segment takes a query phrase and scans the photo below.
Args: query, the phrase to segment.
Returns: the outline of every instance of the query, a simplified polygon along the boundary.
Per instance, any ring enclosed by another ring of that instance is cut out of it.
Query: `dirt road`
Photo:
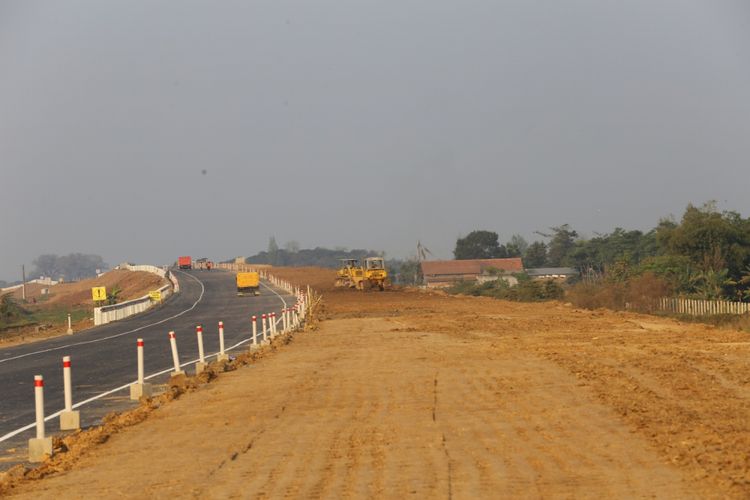
[[[560,304],[514,304],[487,299],[455,298],[412,292],[363,294],[326,290],[325,320],[250,366],[222,375],[217,381],[152,412],[143,423],[110,436],[107,442],[86,452],[70,471],[20,485],[13,493],[29,498],[122,496],[129,497],[402,497],[491,498],[504,497],[649,497],[672,498],[749,496],[748,456],[750,451],[747,360],[749,340],[742,334],[630,314],[578,311]]]

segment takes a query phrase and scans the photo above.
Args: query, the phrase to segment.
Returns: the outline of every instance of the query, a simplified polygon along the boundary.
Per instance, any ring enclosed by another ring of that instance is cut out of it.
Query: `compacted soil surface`
[[[279,270],[275,273],[299,283],[310,284],[324,296],[307,328],[245,359],[236,370],[221,373],[209,384],[197,383],[180,396],[176,390],[96,429],[66,438],[65,449],[35,471],[11,470],[0,485],[0,494],[31,498],[78,497],[195,497],[208,498],[309,497],[550,498],[750,498],[750,339],[743,333],[628,313],[578,310],[563,303],[522,304],[409,290],[365,292],[332,289],[333,273],[316,269]]]

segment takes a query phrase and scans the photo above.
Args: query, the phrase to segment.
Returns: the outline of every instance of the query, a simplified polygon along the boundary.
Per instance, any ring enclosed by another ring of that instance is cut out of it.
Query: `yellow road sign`
[[[161,301],[161,292],[157,290],[158,291],[150,291],[149,294],[151,300],[156,301]]]
[[[104,287],[92,287],[92,297],[94,301],[103,301],[107,299],[106,294],[106,288]]]

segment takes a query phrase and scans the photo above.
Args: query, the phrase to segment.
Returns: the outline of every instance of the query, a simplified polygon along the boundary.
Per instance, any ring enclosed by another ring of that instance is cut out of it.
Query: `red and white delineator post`
[[[202,325],[196,325],[196,333],[198,345],[199,359],[195,366],[195,374],[198,375],[206,370],[207,364],[205,361],[205,357],[202,332],[203,333]]]
[[[269,339],[268,340],[267,323],[267,316],[264,312],[261,317],[262,319],[262,327],[263,339],[263,343],[267,343]]]
[[[258,344],[257,333],[257,316],[253,315],[251,320],[252,322],[252,346],[253,348],[257,348]]]
[[[283,308],[282,311],[282,323],[283,333],[287,333],[289,331],[288,318],[288,313],[287,315],[288,308]]]
[[[72,407],[72,389],[71,366],[71,361],[69,356],[63,356],[63,372],[65,409],[60,414],[59,421],[61,430],[75,430],[80,429],[80,415],[78,411],[74,411]]]
[[[137,370],[138,377],[137,382],[130,384],[130,400],[138,400],[142,397],[150,398],[152,394],[152,385],[144,381],[144,374],[145,370],[144,365],[144,340],[140,337],[137,341],[137,356],[138,372]]]
[[[219,321],[218,325],[219,337],[219,347],[220,345],[219,353],[216,360],[220,362],[224,361],[228,361],[229,357],[225,352],[224,333],[224,326],[223,321]]]
[[[276,312],[270,313],[271,334],[272,338],[276,337],[277,335],[276,316]]]
[[[52,442],[52,437],[45,437],[44,408],[44,384],[42,375],[35,375],[34,379],[35,401],[36,427],[36,437],[29,439],[29,462],[40,462],[44,460],[45,455],[53,455]]]
[[[177,345],[176,344],[176,335],[174,331],[170,331],[169,336],[173,361],[174,367],[174,371],[170,373],[172,377],[173,376],[184,374],[180,367]]]

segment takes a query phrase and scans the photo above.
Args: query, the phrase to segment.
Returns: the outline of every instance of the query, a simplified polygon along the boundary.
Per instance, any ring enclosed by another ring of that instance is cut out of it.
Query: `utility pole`
[[[22,298],[23,302],[26,302],[26,285],[25,266],[26,265],[22,264]]]

